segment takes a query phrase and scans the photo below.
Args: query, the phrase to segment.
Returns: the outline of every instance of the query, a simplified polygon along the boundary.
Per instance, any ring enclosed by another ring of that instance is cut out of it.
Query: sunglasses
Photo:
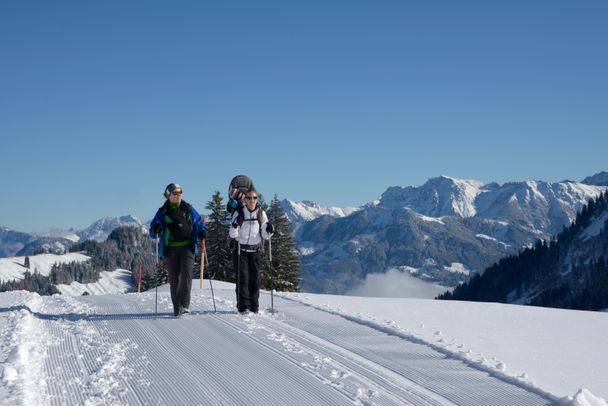
[[[182,191],[175,191],[170,194],[173,194],[171,195],[178,196],[182,194]]]
[[[257,200],[258,198],[258,196],[246,196],[246,199],[249,200]]]

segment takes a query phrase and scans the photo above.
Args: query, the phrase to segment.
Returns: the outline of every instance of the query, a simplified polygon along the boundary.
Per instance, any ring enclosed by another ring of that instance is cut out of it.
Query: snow
[[[236,315],[233,284],[213,282],[217,312],[213,311],[208,280],[201,291],[194,280],[190,316],[179,318],[170,317],[171,307],[167,285],[158,289],[158,317],[154,318],[155,292],[76,297],[61,295],[42,297],[25,291],[0,293],[0,404],[23,405],[205,404],[292,405],[328,404],[337,405],[405,404],[422,405],[533,405],[537,404],[604,405],[608,394],[606,333],[608,326],[607,314],[496,304],[393,298],[369,298],[277,292],[274,298],[275,314],[269,313],[270,299],[268,292],[262,292],[261,303],[266,310],[258,315]]]
[[[36,271],[44,276],[49,276],[53,264],[58,263],[83,262],[89,260],[89,257],[82,253],[68,253],[63,255],[49,254],[41,254],[29,256],[30,260],[30,273]],[[28,269],[24,267],[25,257],[7,257],[5,258],[0,258],[0,280],[6,281],[9,280],[19,280]]]
[[[316,203],[309,201],[301,201],[301,202],[284,199],[283,202],[283,207],[286,213],[292,222],[298,223],[301,221],[311,221],[324,215],[328,215],[334,217],[345,217],[361,209],[357,207],[327,207],[321,206]]]
[[[448,272],[455,273],[460,273],[465,275],[469,275],[470,271],[466,268],[464,264],[460,263],[452,263],[449,267],[445,266],[444,265],[444,270]]]
[[[511,246],[512,245],[503,242],[493,237],[489,236],[485,234],[476,234],[476,237],[482,239],[489,240],[501,245],[506,248],[510,248]]]
[[[141,228],[142,233],[147,233],[147,226],[142,223],[139,219],[131,215],[125,215],[120,217],[106,217],[97,221],[84,230],[79,232],[79,238],[84,241],[87,240],[105,241],[114,229],[123,226],[135,226]]]
[[[100,272],[100,281],[93,283],[83,284],[78,282],[74,282],[68,285],[64,284],[57,285],[57,289],[64,295],[75,296],[79,296],[86,292],[92,295],[119,294],[124,293],[132,289],[133,285],[131,281],[131,272],[123,269],[118,269],[112,272],[104,271]]]
[[[590,225],[585,229],[581,236],[582,239],[585,240],[596,236],[600,234],[603,228],[605,227],[608,220],[608,212],[604,212],[599,218],[594,219]]]
[[[438,223],[442,225],[445,225],[441,218],[438,218],[426,216],[419,214],[416,213],[417,216],[422,220],[426,222],[431,222]]]
[[[481,234],[476,234],[476,237],[479,238],[489,240],[496,242],[498,242],[498,240],[496,238],[488,236],[489,235]]]
[[[100,272],[100,280],[94,283],[82,284],[78,282],[74,282],[70,285],[62,284],[56,285],[61,294],[72,296],[79,296],[86,292],[92,295],[119,294],[124,293],[132,289],[133,285],[131,281],[131,272],[123,269],[117,269],[111,272],[104,271]],[[49,254],[41,254],[29,256],[30,260],[30,272],[37,270],[41,275],[48,276],[53,265],[58,263],[82,262],[87,261],[91,258],[82,253],[70,253],[61,255]],[[10,257],[8,258],[0,258],[0,280],[20,280],[27,269],[24,267],[25,257]]]
[[[561,398],[575,394],[581,388],[587,388],[597,396],[608,398],[608,375],[605,370],[608,363],[608,345],[605,340],[605,335],[608,330],[608,319],[605,313],[576,311],[501,304],[426,300],[416,299],[391,299],[369,298],[363,301],[356,298],[325,295],[291,294],[306,302],[323,308],[338,309],[339,313],[369,320],[382,325],[388,319],[394,327],[428,343],[433,343],[455,355],[463,355],[473,362],[487,367],[517,380],[522,380]]]
[[[478,195],[484,192],[482,189],[484,185],[483,183],[475,180],[462,180],[451,178],[444,176],[444,178],[450,179],[459,190],[461,197],[460,199],[454,199],[452,205],[454,212],[464,218],[468,217],[472,217],[476,215],[477,211],[475,206],[475,202]]]
[[[604,400],[600,398],[596,397],[586,389],[581,389],[575,396],[572,404],[576,406],[608,406],[608,403]]]

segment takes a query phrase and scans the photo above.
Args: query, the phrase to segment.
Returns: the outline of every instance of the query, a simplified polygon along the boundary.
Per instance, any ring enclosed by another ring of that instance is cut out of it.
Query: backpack
[[[165,225],[169,230],[169,241],[173,241],[177,242],[192,239],[193,227],[191,207],[188,203],[182,202],[179,207],[173,208],[168,205],[163,206],[162,210],[165,220]]]
[[[243,207],[240,200],[238,200],[238,195],[241,193],[245,194],[254,187],[252,180],[248,176],[244,175],[238,175],[233,178],[230,183],[228,189],[228,196],[227,211],[231,214],[235,211],[239,211],[240,215]]]

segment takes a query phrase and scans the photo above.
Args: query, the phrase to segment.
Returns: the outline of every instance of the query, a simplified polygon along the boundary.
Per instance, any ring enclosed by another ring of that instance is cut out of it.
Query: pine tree
[[[206,265],[205,272],[210,276],[218,280],[231,282],[235,282],[235,278],[233,273],[232,254],[229,245],[228,236],[230,224],[229,214],[226,209],[225,205],[219,191],[216,191],[212,197],[212,200],[208,202],[205,208],[211,211],[207,221],[208,231],[206,242],[206,248],[208,259],[208,265]]]
[[[24,263],[24,267],[28,269],[30,268],[30,260],[29,256],[26,256],[25,259]]]
[[[268,221],[274,225],[274,233],[272,239],[272,267],[269,261],[269,253],[267,249],[263,253],[264,272],[262,272],[262,287],[270,289],[270,272],[272,272],[273,284],[274,289],[278,291],[298,291],[300,279],[300,258],[296,252],[293,237],[293,227],[281,206],[276,193],[267,211]]]

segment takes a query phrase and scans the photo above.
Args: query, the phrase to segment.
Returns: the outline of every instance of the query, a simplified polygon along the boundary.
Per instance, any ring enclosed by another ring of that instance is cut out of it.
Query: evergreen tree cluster
[[[537,241],[533,248],[527,248],[518,254],[504,258],[453,291],[440,295],[437,299],[446,299],[510,303],[515,300],[524,304],[584,310],[599,310],[608,308],[608,233],[608,222],[603,225],[599,235],[586,239],[582,235],[592,222],[608,212],[608,191],[596,198],[592,199],[578,214],[571,226],[565,229],[555,238],[550,241]],[[584,253],[573,256],[573,252]]]
[[[69,263],[54,264],[51,268],[51,271],[49,277],[50,282],[54,285],[61,284],[70,284],[73,282],[78,282],[83,284],[95,282],[99,280],[99,270],[92,265],[91,261],[79,262],[74,261]]]
[[[236,281],[232,265],[232,253],[230,247],[228,234],[230,226],[230,215],[227,210],[219,191],[216,191],[205,207],[211,214],[207,217],[208,235],[205,243],[206,245],[207,259],[205,267],[205,275],[210,276],[215,279],[234,283]],[[195,277],[200,277],[200,266],[195,271]]]
[[[92,258],[89,262],[92,268],[101,271],[113,271],[118,268],[130,270],[133,284],[137,288],[139,266],[142,265],[142,291],[155,287],[157,283],[166,283],[167,279],[166,270],[161,270],[157,277],[157,266],[155,241],[151,239],[147,233],[142,232],[141,228],[134,226],[123,226],[114,229],[104,242],[89,240],[75,244],[71,248],[71,252],[84,251]]]
[[[24,273],[22,280],[4,281],[0,282],[0,292],[19,290],[23,289],[28,291],[37,293],[40,295],[51,295],[59,292],[54,284],[50,281],[50,277],[43,276],[35,270],[32,274],[29,270]]]
[[[273,246],[263,250],[263,268],[269,272],[262,272],[261,285],[266,289],[274,289],[278,291],[299,291],[300,281],[300,268],[301,264],[300,259],[296,252],[293,237],[294,230],[292,225],[281,206],[276,193],[267,212],[269,221],[275,228],[272,241],[266,244]],[[270,260],[270,248],[272,248],[272,263]],[[269,279],[272,275],[272,281]]]

